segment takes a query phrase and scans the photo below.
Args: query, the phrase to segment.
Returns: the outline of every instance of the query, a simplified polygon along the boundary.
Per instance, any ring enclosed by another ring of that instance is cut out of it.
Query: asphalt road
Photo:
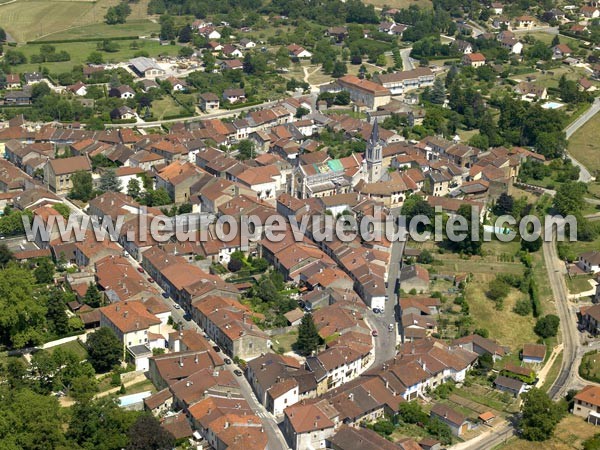
[[[558,376],[548,393],[552,398],[557,399],[567,392],[576,376],[578,369],[575,363],[578,351],[581,345],[580,335],[577,328],[576,318],[571,309],[568,299],[564,277],[566,273],[566,268],[564,262],[559,259],[554,241],[550,242],[544,242],[543,247],[544,258],[553,295],[556,305],[557,313],[560,318],[560,324],[562,332],[562,338],[564,347],[562,365]]]

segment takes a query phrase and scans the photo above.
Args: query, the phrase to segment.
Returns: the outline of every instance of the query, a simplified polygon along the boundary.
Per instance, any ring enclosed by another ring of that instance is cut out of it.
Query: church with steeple
[[[379,127],[377,119],[375,119],[370,137],[366,149],[364,162],[366,171],[366,177],[365,182],[372,183],[379,181],[382,177],[382,161],[383,159],[382,154],[383,146],[379,137]]]

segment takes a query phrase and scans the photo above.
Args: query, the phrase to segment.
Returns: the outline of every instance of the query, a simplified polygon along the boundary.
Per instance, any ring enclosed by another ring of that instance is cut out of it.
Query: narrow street
[[[261,421],[268,438],[268,450],[287,450],[289,447],[273,416],[260,404],[254,394],[250,385],[244,375],[239,377],[234,375],[238,382],[242,394],[254,412]],[[163,290],[156,283],[154,286],[161,294],[170,308],[173,322],[178,324],[184,329],[192,329],[204,336],[204,331],[192,320],[186,319],[186,314],[184,310],[178,306],[172,298],[165,298]],[[127,258],[132,266],[137,269],[142,266],[131,255],[127,254]],[[66,201],[71,208],[81,214],[85,214],[85,212],[71,203]],[[233,364],[223,366],[231,372],[240,368]],[[211,345],[215,345],[211,340]]]

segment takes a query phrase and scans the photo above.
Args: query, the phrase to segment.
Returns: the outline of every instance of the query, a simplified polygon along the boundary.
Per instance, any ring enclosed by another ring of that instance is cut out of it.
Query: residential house
[[[474,334],[473,334],[454,340],[451,345],[456,345],[481,355],[488,354],[492,355],[494,361],[498,360],[505,356],[507,353],[505,349],[493,340]]]
[[[66,194],[70,192],[73,186],[71,179],[74,174],[82,171],[91,173],[92,169],[90,162],[87,156],[74,156],[69,158],[52,159],[48,160],[44,168],[44,182],[52,192],[59,194]]]
[[[296,404],[285,409],[285,415],[283,425],[283,432],[289,445],[293,450],[297,450],[326,448],[326,441],[335,434],[335,423],[321,407],[315,404]]]
[[[292,44],[287,47],[289,54],[290,57],[294,58],[303,59],[307,59],[312,57],[312,53],[300,46],[295,44]]]
[[[215,94],[211,92],[207,92],[200,95],[200,108],[205,112],[211,112],[215,110],[219,109],[220,105],[219,101],[219,97]]]
[[[595,19],[600,17],[600,8],[597,7],[599,6],[591,5],[585,5],[580,8],[580,14],[584,17],[588,19]]]
[[[137,118],[136,112],[131,108],[127,106],[123,106],[114,109],[110,112],[110,116],[112,120],[131,120]]]
[[[157,188],[164,188],[175,203],[185,203],[190,201],[190,188],[203,176],[204,171],[195,165],[186,161],[176,160],[156,173],[156,184]]]
[[[183,81],[173,76],[170,76],[165,80],[171,87],[173,91],[177,92],[181,92],[187,90],[187,84]]]
[[[481,53],[468,53],[463,56],[462,61],[463,65],[472,67],[477,68],[485,65],[486,61],[485,56]]]
[[[430,413],[430,417],[437,419],[449,426],[453,434],[459,437],[469,430],[469,423],[463,415],[446,405],[438,403],[433,406]]]
[[[595,273],[600,272],[600,251],[593,250],[591,251],[585,252],[579,255],[577,259],[577,266],[586,272]]]
[[[536,21],[534,17],[528,15],[524,15],[515,18],[515,24],[516,28],[524,29],[528,29],[532,28],[536,25]]]
[[[519,83],[515,86],[514,91],[521,96],[521,100],[526,101],[534,101],[539,99],[544,100],[547,98],[547,89],[544,87],[531,82],[524,82]]]
[[[21,83],[20,76],[17,74],[6,74],[6,88],[9,89],[20,89],[21,87]]]
[[[390,450],[422,450],[413,440],[413,446],[405,446],[401,443],[396,444],[391,442],[370,429],[361,427],[357,428],[345,425],[342,425],[336,433],[326,441],[329,443],[328,448],[335,450],[363,450],[367,449]]]
[[[585,418],[590,423],[596,425],[600,425],[600,386],[588,385],[583,388],[580,392],[575,395],[574,400],[573,414],[577,416]]]
[[[521,359],[526,363],[543,363],[546,355],[546,345],[542,344],[524,344],[523,349],[521,355]]]
[[[242,48],[247,49],[255,48],[257,43],[247,38],[242,38],[239,42],[239,44]]]
[[[81,96],[85,96],[87,93],[87,88],[85,84],[80,81],[76,83],[67,87],[66,89],[70,92],[76,95]]]
[[[499,375],[494,381],[494,387],[499,390],[503,392],[507,392],[511,394],[515,397],[517,397],[525,391],[526,384],[522,381],[518,379]]]
[[[503,4],[498,2],[492,2],[490,6],[490,9],[493,14],[498,15],[502,15],[503,13]]]
[[[463,54],[468,54],[473,53],[473,47],[471,43],[463,40],[457,39],[450,45],[457,51]]]
[[[100,325],[111,329],[123,344],[124,350],[132,346],[140,345],[149,343],[149,333],[160,334],[161,328],[161,320],[149,312],[143,303],[138,301],[124,301],[100,308]]]
[[[242,70],[243,68],[243,63],[238,59],[231,59],[227,60],[224,60],[219,63],[220,67],[222,71],[231,70]]]
[[[571,56],[572,52],[572,51],[568,45],[564,44],[557,44],[552,48],[553,52],[553,59],[563,59],[563,58]]]
[[[109,93],[109,97],[117,97],[123,99],[131,99],[135,97],[135,92],[130,86],[126,85],[120,85],[120,86],[113,88],[110,89]]]
[[[230,103],[236,103],[245,101],[246,97],[245,90],[238,88],[234,88],[230,89],[225,89],[223,93],[223,99]]]

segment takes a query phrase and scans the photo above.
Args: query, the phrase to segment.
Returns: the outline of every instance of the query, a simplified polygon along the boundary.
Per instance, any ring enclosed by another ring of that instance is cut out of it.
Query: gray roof
[[[155,69],[162,70],[154,60],[150,58],[146,57],[138,57],[130,60],[130,64],[140,73],[144,73],[148,70]]]
[[[152,352],[148,346],[144,344],[140,345],[137,345],[128,347],[129,352],[133,355],[136,356],[141,356],[145,355],[152,354]]]
[[[495,385],[500,387],[507,388],[516,392],[520,391],[525,383],[519,380],[500,375],[496,379],[494,382]]]

